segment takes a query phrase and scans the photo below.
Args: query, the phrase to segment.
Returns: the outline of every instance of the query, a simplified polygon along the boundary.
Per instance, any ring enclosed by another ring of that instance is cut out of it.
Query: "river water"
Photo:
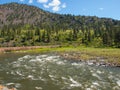
[[[120,68],[114,67],[107,67],[91,65],[88,65],[82,62],[76,62],[73,60],[66,60],[59,56],[54,54],[31,54],[15,53],[17,54],[7,53],[9,54],[4,54],[0,55],[0,84],[8,86],[17,88],[17,90],[120,90]]]

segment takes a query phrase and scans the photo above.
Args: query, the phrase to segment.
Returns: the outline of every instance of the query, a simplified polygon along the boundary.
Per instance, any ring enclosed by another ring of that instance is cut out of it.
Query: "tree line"
[[[75,27],[76,28],[70,28],[66,29],[63,27],[55,26],[53,27],[47,24],[45,28],[42,28],[32,25],[27,24],[23,26],[19,25],[15,25],[5,26],[4,27],[0,29],[0,45],[1,47],[14,46],[33,46],[42,45],[57,44],[61,45],[70,44],[78,45],[83,44],[88,46],[101,47],[107,46],[114,47],[120,47],[120,27],[118,26],[98,26],[94,26],[94,28],[90,26],[81,26],[79,29]]]

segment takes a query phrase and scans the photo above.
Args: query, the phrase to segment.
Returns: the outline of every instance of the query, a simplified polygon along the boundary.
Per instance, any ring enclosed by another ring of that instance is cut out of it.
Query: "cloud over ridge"
[[[47,3],[49,1],[47,0],[37,0],[38,3]]]
[[[35,2],[36,2],[40,4],[43,4],[43,7],[46,8],[51,8],[53,12],[55,12],[59,11],[63,8],[66,8],[66,3],[63,3],[59,0],[30,0],[27,2],[31,4]],[[20,0],[22,2],[26,0]]]

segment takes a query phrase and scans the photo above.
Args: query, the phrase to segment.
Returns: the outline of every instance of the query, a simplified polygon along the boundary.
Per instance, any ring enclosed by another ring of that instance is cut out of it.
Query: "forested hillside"
[[[29,6],[24,4],[12,3],[8,3],[10,4],[6,4],[0,5],[0,46],[27,46],[36,45],[55,44],[73,44],[78,45],[82,44],[90,46],[100,47],[105,46],[120,47],[120,21],[108,18],[99,18],[95,16],[76,16],[68,14],[66,15],[57,14],[48,12],[33,6]]]

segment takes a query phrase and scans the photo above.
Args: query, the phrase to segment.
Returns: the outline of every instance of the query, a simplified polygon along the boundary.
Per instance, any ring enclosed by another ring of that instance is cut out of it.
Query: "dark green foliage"
[[[116,46],[120,48],[120,29],[116,29],[118,30],[115,32],[115,37],[114,41]]]

